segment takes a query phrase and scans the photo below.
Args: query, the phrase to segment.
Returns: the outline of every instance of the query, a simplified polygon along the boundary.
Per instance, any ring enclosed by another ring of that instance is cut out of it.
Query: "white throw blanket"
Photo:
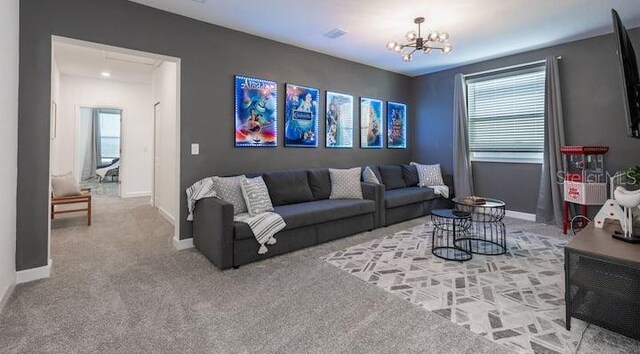
[[[430,188],[434,189],[434,193],[437,194],[438,194],[445,198],[449,198],[449,190],[448,186],[444,185],[437,185],[435,186],[431,186],[427,187]]]
[[[276,244],[275,234],[285,228],[286,224],[283,219],[279,214],[272,212],[266,212],[252,216],[247,213],[239,214],[234,217],[234,221],[248,224],[260,246],[257,254],[265,254],[268,250],[266,245],[272,245]]]
[[[195,205],[198,200],[210,197],[217,197],[213,181],[214,177],[208,177],[196,182],[186,190],[188,210],[189,214],[187,218],[188,221],[193,221],[193,212],[195,208]]]

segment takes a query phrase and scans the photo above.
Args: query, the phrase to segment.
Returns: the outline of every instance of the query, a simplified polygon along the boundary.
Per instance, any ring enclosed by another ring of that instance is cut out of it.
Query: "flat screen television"
[[[640,139],[640,78],[638,65],[634,48],[629,38],[628,33],[616,11],[612,9],[613,24],[617,47],[617,55],[619,60],[623,86],[623,98],[625,111],[629,137]]]

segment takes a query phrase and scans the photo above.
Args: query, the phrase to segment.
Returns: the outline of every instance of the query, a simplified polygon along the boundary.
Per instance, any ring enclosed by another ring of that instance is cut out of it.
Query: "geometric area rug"
[[[585,322],[573,319],[571,332],[565,329],[564,271],[564,252],[565,240],[519,231],[507,231],[507,254],[492,256],[473,255],[473,260],[464,262],[446,261],[431,255],[431,239],[432,223],[427,223],[416,227],[323,256],[323,260],[364,281],[394,294],[414,304],[441,316],[462,327],[520,353],[575,353],[586,326]]]

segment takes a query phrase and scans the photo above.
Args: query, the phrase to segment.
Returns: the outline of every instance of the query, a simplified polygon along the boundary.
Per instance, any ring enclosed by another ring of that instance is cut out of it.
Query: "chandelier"
[[[388,50],[391,50],[401,55],[404,61],[408,62],[412,60],[413,54],[418,51],[422,51],[424,54],[428,54],[434,50],[440,50],[442,54],[450,54],[453,48],[448,42],[449,34],[445,32],[432,31],[426,36],[422,38],[421,25],[425,21],[424,17],[418,17],[413,20],[418,27],[417,31],[409,31],[405,37],[409,43],[404,44],[394,41],[389,41],[386,46]]]

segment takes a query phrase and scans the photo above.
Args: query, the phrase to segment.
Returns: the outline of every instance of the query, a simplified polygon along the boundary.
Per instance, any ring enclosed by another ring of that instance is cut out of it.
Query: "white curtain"
[[[536,213],[536,222],[554,223],[558,226],[562,226],[563,216],[563,182],[558,180],[558,173],[565,170],[564,161],[559,148],[565,145],[565,136],[558,60],[556,56],[549,56],[546,60],[545,105],[545,135],[543,161]]]
[[[468,125],[466,93],[464,78],[462,74],[455,75],[454,94],[454,105],[453,150],[453,159],[454,191],[456,195],[461,197],[474,195],[472,168],[469,155],[468,130]]]

